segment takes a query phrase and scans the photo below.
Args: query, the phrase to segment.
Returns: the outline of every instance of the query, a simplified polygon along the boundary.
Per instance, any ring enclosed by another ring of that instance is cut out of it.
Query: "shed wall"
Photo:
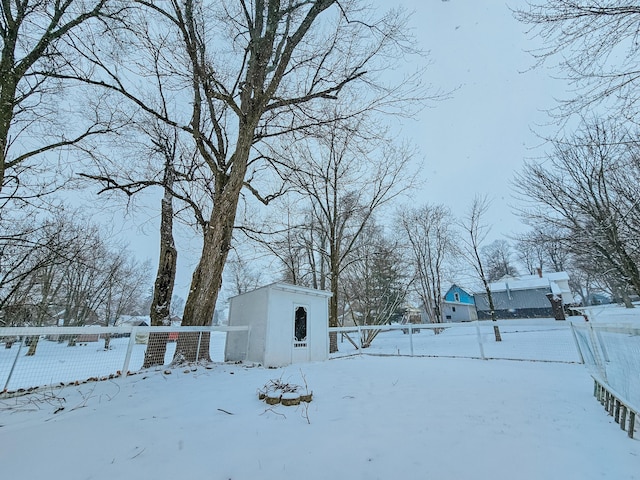
[[[269,319],[269,329],[267,335],[267,343],[265,352],[265,364],[270,366],[285,365],[296,361],[313,361],[326,360],[328,356],[328,300],[326,296],[318,296],[273,289],[270,294],[268,311]],[[297,348],[295,352],[293,347],[295,310],[299,305],[307,309],[307,347]]]
[[[225,361],[241,361],[246,360],[252,362],[262,363],[266,346],[267,324],[267,313],[268,289],[259,289],[231,298],[229,312],[229,326],[250,326],[250,332],[228,332],[225,348]]]

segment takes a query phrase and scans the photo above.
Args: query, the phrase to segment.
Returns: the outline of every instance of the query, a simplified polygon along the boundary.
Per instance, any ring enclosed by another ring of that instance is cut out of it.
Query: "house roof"
[[[473,295],[470,291],[456,284],[452,284],[449,288],[445,294],[445,296],[450,292],[454,290],[454,289],[457,290],[461,291],[472,297]]]
[[[564,282],[568,282],[570,276],[565,272],[551,272],[541,275],[526,275],[515,277],[503,277],[500,281],[489,284],[491,291],[496,292],[510,290],[526,290],[546,288],[551,288],[553,294],[559,294],[566,290],[559,286]]]

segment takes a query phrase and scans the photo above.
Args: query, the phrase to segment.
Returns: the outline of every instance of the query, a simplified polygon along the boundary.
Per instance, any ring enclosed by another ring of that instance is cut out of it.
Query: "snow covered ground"
[[[47,478],[71,480],[196,478],[217,479],[509,479],[640,479],[640,440],[627,438],[592,395],[592,382],[585,367],[577,364],[444,358],[359,356],[279,369],[250,368],[240,365],[216,365],[211,369],[155,371],[115,380],[53,390],[17,398],[0,400],[0,470],[2,479]],[[257,398],[256,391],[271,379],[307,385],[313,392],[313,401],[305,407],[268,406]]]

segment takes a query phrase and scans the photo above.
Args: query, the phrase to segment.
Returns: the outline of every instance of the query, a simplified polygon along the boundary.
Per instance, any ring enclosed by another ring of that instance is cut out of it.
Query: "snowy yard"
[[[585,366],[574,364],[441,358],[377,357],[366,356],[345,358],[279,369],[248,368],[240,365],[217,365],[211,370],[200,367],[195,371],[174,370],[169,375],[156,371],[113,381],[94,383],[0,401],[0,467],[3,478],[125,479],[132,478],[284,479],[532,479],[640,479],[640,439],[628,439],[592,396],[593,385]],[[314,396],[308,408],[276,406],[271,409],[256,397],[256,390],[273,378],[301,384],[304,376]]]

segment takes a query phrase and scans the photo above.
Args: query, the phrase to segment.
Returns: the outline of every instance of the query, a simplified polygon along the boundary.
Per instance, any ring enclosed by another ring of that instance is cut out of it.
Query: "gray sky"
[[[417,201],[444,203],[458,216],[464,213],[476,193],[487,194],[494,200],[486,219],[493,227],[491,236],[495,238],[525,228],[512,212],[511,180],[526,158],[540,157],[544,152],[543,142],[533,131],[550,133],[555,129],[544,126],[549,116],[543,111],[554,106],[554,97],[563,96],[563,82],[552,79],[548,68],[531,69],[534,60],[526,50],[535,46],[525,33],[525,28],[514,19],[506,4],[500,1],[456,0],[398,0],[398,4],[415,11],[411,23],[421,48],[430,52],[432,64],[427,73],[428,81],[444,89],[459,88],[452,97],[423,112],[415,124],[406,126],[404,133],[418,145],[425,158],[424,174],[427,182]],[[387,2],[377,0],[382,7]],[[524,3],[514,0],[514,4]]]

